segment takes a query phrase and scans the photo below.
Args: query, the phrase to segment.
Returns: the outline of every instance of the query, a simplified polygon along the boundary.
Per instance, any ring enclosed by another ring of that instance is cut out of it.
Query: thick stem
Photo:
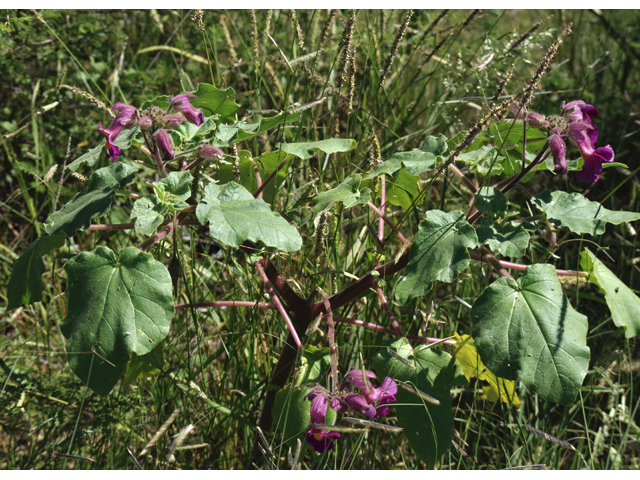
[[[525,271],[529,265],[515,263],[499,260],[498,262],[501,267],[520,271]],[[589,272],[564,270],[556,269],[556,274],[562,276],[568,276],[588,278]],[[489,263],[489,261],[479,254],[475,252],[469,252],[472,259],[478,261],[482,262]]]
[[[458,176],[469,189],[473,194],[477,193],[477,189],[465,175],[452,163],[453,164],[449,164],[449,168]]]
[[[259,191],[258,197],[261,198],[263,197],[263,193],[260,189],[261,185],[262,187],[262,182],[258,167],[255,161],[253,161],[253,165],[257,183]]]

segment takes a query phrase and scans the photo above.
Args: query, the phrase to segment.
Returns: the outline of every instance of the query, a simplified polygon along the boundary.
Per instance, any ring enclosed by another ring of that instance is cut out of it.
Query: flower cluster
[[[391,378],[385,377],[380,387],[374,388],[371,384],[370,379],[375,379],[376,375],[372,371],[350,370],[345,376],[337,391],[332,393],[319,385],[304,397],[311,401],[310,414],[310,428],[305,437],[306,441],[312,446],[317,453],[323,453],[333,448],[334,444],[333,439],[340,438],[340,434],[336,432],[327,432],[315,426],[319,424],[324,424],[328,407],[339,413],[347,413],[350,409],[364,416],[369,420],[388,415],[389,411],[388,404],[396,402],[397,385]],[[358,389],[360,393],[351,392],[352,387]]]
[[[603,147],[596,148],[595,144],[598,138],[598,131],[596,125],[592,123],[593,119],[599,115],[598,109],[579,99],[566,104],[563,103],[561,115],[545,116],[535,112],[529,112],[524,114],[525,121],[532,127],[548,133],[549,147],[554,160],[555,169],[554,174],[567,174],[568,168],[565,157],[566,153],[566,139],[578,147],[584,160],[584,165],[581,171],[575,173],[578,179],[593,183],[597,181],[602,170],[602,162],[612,162],[614,158],[614,151],[610,145]]]
[[[177,96],[169,98],[169,107],[166,112],[155,106],[149,107],[140,114],[135,107],[121,103],[116,103],[112,110],[118,113],[109,128],[105,129],[99,123],[99,129],[107,138],[106,146],[107,150],[106,157],[117,161],[122,150],[113,143],[123,129],[130,129],[140,125],[144,136],[145,132],[150,132],[154,146],[153,151],[158,153],[163,161],[173,160],[176,156],[173,152],[173,145],[170,134],[172,129],[176,128],[185,120],[198,126],[205,122],[202,110],[194,108],[190,103],[190,99],[196,96],[191,93],[184,93]],[[172,108],[176,113],[171,113]]]

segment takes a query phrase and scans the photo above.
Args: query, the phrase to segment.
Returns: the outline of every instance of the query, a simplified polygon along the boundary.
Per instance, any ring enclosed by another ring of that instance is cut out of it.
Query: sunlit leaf
[[[306,160],[314,156],[316,151],[320,150],[325,153],[329,154],[341,152],[347,152],[355,148],[356,144],[355,140],[351,139],[344,139],[333,138],[314,142],[284,143],[277,145],[280,150],[291,154],[304,160]]]
[[[530,239],[530,235],[522,225],[511,223],[502,226],[495,222],[485,219],[476,229],[479,245],[488,245],[493,252],[497,252],[506,257],[521,257],[525,255]]]
[[[590,201],[577,192],[571,194],[561,191],[553,191],[547,190],[531,198],[532,202],[547,215],[548,220],[560,227],[569,228],[572,232],[580,234],[600,235],[605,232],[606,223],[618,224],[628,221],[634,221],[640,219],[640,213],[634,212],[621,212],[608,210],[599,203]]]
[[[167,335],[173,314],[172,287],[171,279],[166,267],[135,247],[128,247],[118,255],[106,247],[100,247],[90,252],[84,252],[69,260],[65,266],[67,277],[67,315],[61,326],[61,330],[67,340],[66,349],[70,367],[82,381],[98,394],[105,395],[111,391],[123,373],[132,352],[142,356],[148,353]]]
[[[287,252],[299,250],[302,245],[302,239],[296,228],[289,223],[277,213],[272,211],[262,199],[253,197],[245,188],[238,184],[232,182],[224,185],[208,184],[205,188],[204,196],[197,206],[196,215],[199,221],[203,224],[209,223],[210,234],[225,245],[237,248],[246,240],[263,243]]]
[[[314,197],[314,205],[312,212],[315,214],[327,208],[334,203],[339,201],[343,203],[345,208],[349,208],[355,205],[367,203],[370,199],[370,188],[361,188],[361,176],[358,174],[349,177],[336,187],[330,190],[321,193]]]
[[[405,276],[400,279],[396,288],[396,298],[401,304],[405,304],[411,299],[425,294],[431,287],[432,281],[439,280],[445,282],[452,282],[460,272],[467,268],[470,262],[468,249],[473,248],[477,245],[478,241],[474,228],[466,222],[464,213],[457,211],[447,213],[437,210],[427,211],[427,218],[419,223],[419,231],[412,245],[409,257],[409,262],[405,270]]]
[[[528,267],[526,273],[516,282],[509,278],[502,277],[487,287],[477,299],[471,310],[472,335],[483,362],[494,374],[509,380],[520,379],[528,389],[539,394],[546,399],[565,405],[573,402],[587,372],[590,353],[586,344],[587,318],[574,310],[563,292],[552,265],[539,264]]]

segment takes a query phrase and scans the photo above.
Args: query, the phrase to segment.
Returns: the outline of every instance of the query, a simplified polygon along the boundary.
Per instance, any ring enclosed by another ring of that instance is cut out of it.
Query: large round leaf
[[[574,400],[587,372],[590,353],[586,344],[587,318],[573,309],[563,292],[553,266],[540,264],[528,267],[526,273],[515,282],[511,279],[501,278],[486,288],[476,301],[471,311],[472,335],[483,362],[495,375],[512,380],[521,379],[528,388],[549,400],[562,404],[569,404]]]
[[[172,285],[168,269],[151,256],[133,247],[126,248],[119,256],[106,247],[99,247],[93,251],[81,253],[65,264],[68,280],[66,295],[68,314],[61,326],[62,332],[67,339],[66,349],[70,366],[79,378],[98,394],[105,395],[111,391],[121,376],[132,352],[141,355],[147,354],[167,335],[173,314]]]

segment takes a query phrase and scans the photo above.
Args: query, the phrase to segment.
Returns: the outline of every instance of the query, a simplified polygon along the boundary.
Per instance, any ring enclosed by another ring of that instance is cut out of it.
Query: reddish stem
[[[394,232],[402,244],[405,245],[407,242],[406,238],[400,233],[396,226],[389,218],[385,216],[383,212],[370,202],[367,202],[367,206],[373,210],[380,218],[383,222],[390,226],[390,227]]]
[[[174,305],[174,309],[196,308],[209,307],[217,308],[215,307],[237,307],[260,308],[264,309],[277,310],[276,305],[268,303],[247,301],[215,301],[213,302],[207,302],[191,304],[178,304]]]
[[[455,344],[455,340],[445,340],[443,343],[442,339],[428,337],[424,337],[406,334],[400,334],[396,331],[376,324],[360,320],[352,319],[336,316],[334,316],[334,320],[339,323],[344,323],[359,326],[386,333],[398,337],[404,337],[408,339],[416,340],[424,342],[438,343]]]
[[[264,258],[255,263],[255,265],[268,293],[272,299],[277,309],[282,316],[286,323],[299,351],[300,355],[304,354],[301,342],[292,322],[287,313],[279,298],[276,294],[267,276],[263,267]]]

